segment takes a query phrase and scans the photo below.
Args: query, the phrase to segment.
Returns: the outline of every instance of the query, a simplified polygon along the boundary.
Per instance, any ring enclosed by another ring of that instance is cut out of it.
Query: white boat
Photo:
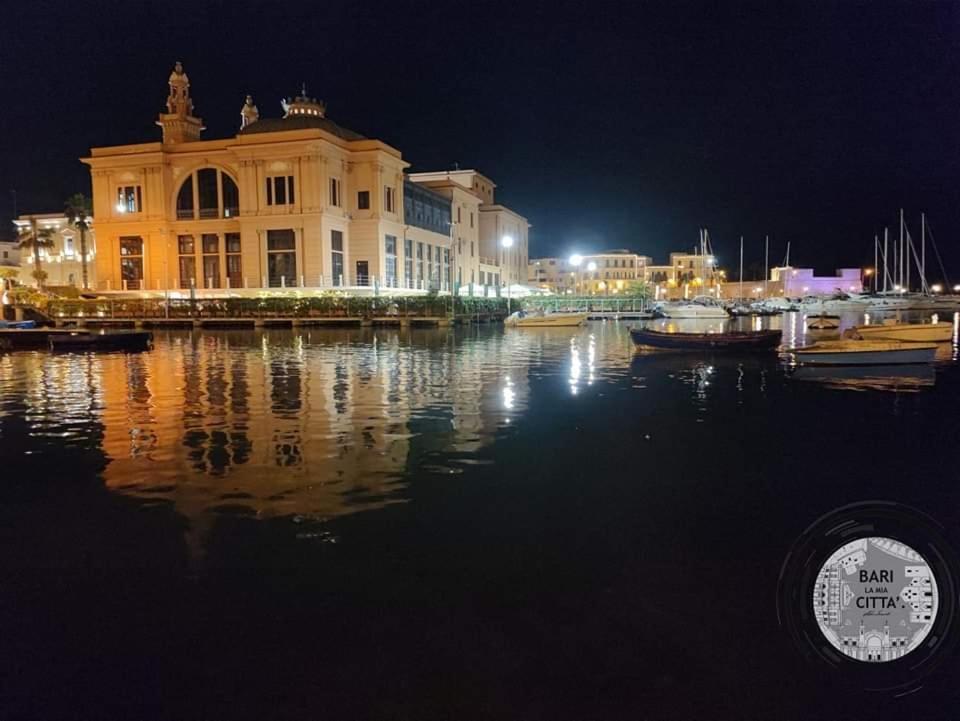
[[[862,296],[861,299],[866,305],[867,312],[875,312],[905,310],[917,309],[919,304],[918,300],[914,297],[903,294],[879,294]]]
[[[843,312],[864,312],[868,307],[867,303],[860,299],[844,294],[836,294],[832,296],[804,296],[798,305],[802,311],[819,315]]]
[[[896,340],[906,342],[947,342],[952,340],[954,330],[952,323],[900,323],[890,319],[880,324],[856,326],[853,330],[860,338],[868,340],[878,339],[887,340]]]
[[[834,330],[839,328],[840,324],[840,317],[835,315],[820,314],[815,316],[807,316],[807,328],[813,330]]]
[[[933,361],[937,350],[937,345],[933,343],[903,343],[899,341],[846,339],[833,341],[821,341],[811,346],[797,348],[791,351],[800,365],[892,365],[928,363]]]
[[[574,327],[582,325],[587,320],[587,313],[573,313],[553,312],[549,313],[518,311],[507,317],[504,321],[505,326],[524,328],[535,327]]]
[[[665,317],[672,319],[683,319],[694,318],[709,319],[728,318],[729,314],[719,301],[709,296],[697,296],[691,300],[667,302],[661,304],[655,308]]]

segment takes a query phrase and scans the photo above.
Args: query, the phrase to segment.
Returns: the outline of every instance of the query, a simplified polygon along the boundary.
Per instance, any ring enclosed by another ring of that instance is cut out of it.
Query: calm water
[[[0,355],[0,553],[6,578],[1,591],[0,716],[419,719],[663,718],[937,717],[960,699],[960,665],[955,664],[908,699],[894,701],[851,689],[803,660],[777,624],[774,596],[779,568],[793,540],[818,516],[848,502],[885,498],[917,506],[953,529],[960,521],[957,450],[960,389],[955,347],[945,346],[936,367],[794,372],[776,359],[634,354],[624,323],[608,321],[577,329],[506,331],[499,327],[422,330],[375,329],[157,334],[155,350],[144,354],[60,355],[21,353]],[[783,318],[787,344],[807,343],[801,319]]]

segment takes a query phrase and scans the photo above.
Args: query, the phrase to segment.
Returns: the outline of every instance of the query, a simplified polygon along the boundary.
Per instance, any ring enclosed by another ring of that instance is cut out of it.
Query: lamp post
[[[864,273],[866,283],[873,293],[876,291],[871,282],[870,279],[874,272],[874,268],[865,268]]]
[[[575,289],[579,294],[581,281],[580,273],[580,269],[583,259],[581,255],[577,254],[570,255],[569,263],[576,268]]]
[[[588,273],[592,273],[596,271],[597,267],[597,266],[596,262],[592,261],[590,261],[587,265],[587,269]]]
[[[514,240],[512,236],[508,235],[504,235],[501,239],[501,245],[503,249],[508,250],[513,246]],[[508,271],[507,286],[508,315],[511,313],[511,303],[510,284],[509,273]],[[501,267],[503,267],[505,263],[501,263]]]

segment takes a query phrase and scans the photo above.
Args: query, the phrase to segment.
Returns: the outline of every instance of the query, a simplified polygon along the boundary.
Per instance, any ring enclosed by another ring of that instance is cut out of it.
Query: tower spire
[[[201,119],[193,115],[193,104],[189,91],[189,80],[181,62],[177,61],[168,79],[169,90],[166,106],[167,112],[160,114],[157,123],[163,130],[163,143],[177,143],[198,140],[203,127]]]

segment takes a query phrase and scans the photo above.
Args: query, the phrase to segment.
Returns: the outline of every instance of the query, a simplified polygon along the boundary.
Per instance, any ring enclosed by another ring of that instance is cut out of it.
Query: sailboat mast
[[[884,232],[884,243],[883,247],[884,267],[883,291],[885,294],[888,290],[888,279],[889,275],[888,262],[888,228],[885,227]]]
[[[925,214],[921,212],[921,253],[920,268],[922,288],[923,292],[927,293],[928,285],[925,273]]]
[[[905,270],[903,287],[905,291],[909,292],[910,285],[912,241],[909,237],[905,227],[904,212],[902,207],[900,212],[901,234],[903,238],[903,255],[902,260]]]
[[[739,291],[740,298],[742,301],[743,297],[743,236],[740,236],[740,252],[739,275],[739,282],[740,286]]]
[[[769,237],[768,234],[765,238],[765,260],[764,283],[764,298],[768,298],[768,289],[769,267]]]
[[[877,275],[879,272],[878,260],[879,252],[879,240],[877,235],[875,233],[875,238],[874,251],[875,257],[873,275],[873,280],[871,290],[872,292],[876,292],[876,288],[877,284],[876,279]]]

